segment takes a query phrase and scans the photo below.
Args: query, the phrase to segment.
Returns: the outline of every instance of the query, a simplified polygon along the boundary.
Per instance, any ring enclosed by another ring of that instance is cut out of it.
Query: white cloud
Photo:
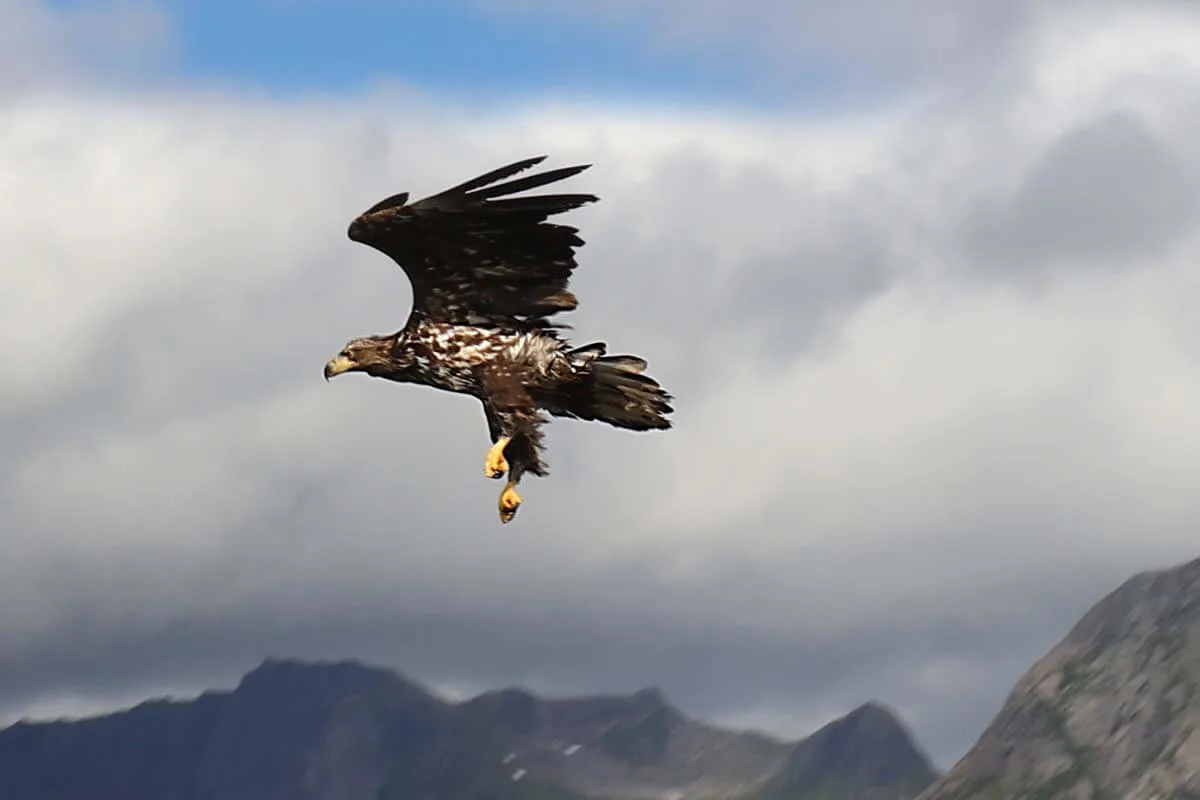
[[[1200,22],[1146,14],[1072,29],[1078,48],[1053,28],[979,90],[851,117],[742,119],[543,106],[482,118],[411,93],[289,103],[195,94],[24,94],[0,108],[0,178],[0,339],[0,548],[0,686],[0,709],[135,695],[132,684],[192,689],[215,676],[225,681],[269,651],[384,658],[442,684],[476,688],[525,681],[555,691],[661,685],[689,710],[801,727],[872,695],[899,708],[942,761],[966,748],[1018,674],[1096,598],[1133,570],[1191,557],[1197,441],[1200,335],[1192,310],[1200,282],[1186,257],[1198,226],[1179,221],[1165,247],[1133,235],[1119,267],[1097,273],[1051,261],[1034,281],[1009,254],[986,260],[965,235],[980,208],[1007,208],[1054,148],[1113,112],[1137,121],[1182,172],[1196,169],[1197,58],[1179,44]],[[596,162],[571,184],[600,193],[602,202],[573,216],[585,235],[575,336],[648,357],[652,373],[679,395],[676,430],[644,437],[560,420],[549,431],[551,478],[529,481],[518,522],[500,529],[493,510],[497,486],[479,476],[487,429],[475,401],[348,376],[326,386],[318,370],[347,338],[402,325],[410,295],[402,274],[382,256],[344,239],[347,219],[388,192],[429,193],[507,160],[544,151],[558,164]],[[1006,237],[1027,245],[1028,216],[1009,215]],[[1141,29],[1133,61],[1115,25]]]

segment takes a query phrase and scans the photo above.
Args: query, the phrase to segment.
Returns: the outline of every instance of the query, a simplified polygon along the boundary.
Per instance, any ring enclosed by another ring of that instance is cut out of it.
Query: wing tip
[[[469,197],[480,200],[488,200],[548,185],[574,176],[591,167],[591,163],[551,169],[523,177],[510,179],[500,183],[491,182],[474,185]],[[507,178],[514,173],[501,174],[506,168],[502,168],[489,174]]]

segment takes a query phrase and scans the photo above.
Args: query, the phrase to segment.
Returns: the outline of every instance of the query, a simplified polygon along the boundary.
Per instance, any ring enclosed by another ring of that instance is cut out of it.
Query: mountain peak
[[[861,740],[868,740],[878,744],[903,746],[912,744],[912,736],[893,709],[883,704],[872,700],[864,703],[844,716],[829,723],[817,732],[813,737],[820,736],[827,740],[833,740],[840,736],[851,736]]]
[[[283,658],[271,656],[243,676],[234,691],[236,697],[257,699],[259,704],[329,703],[345,697],[360,696],[377,698],[377,702],[402,703],[437,703],[437,699],[423,687],[392,669],[371,666],[356,660],[326,661],[305,661],[298,658]]]
[[[368,665],[356,659],[318,660],[310,660],[293,657],[268,656],[243,676],[242,681],[255,680],[264,676],[278,676],[304,674],[335,674],[382,675],[397,676],[396,672],[390,669]]]
[[[894,725],[902,728],[898,715],[889,707],[875,700],[868,700],[844,716],[833,723],[874,724]]]
[[[776,798],[813,795],[842,797],[903,798],[911,797],[931,784],[938,777],[927,757],[916,746],[911,735],[892,710],[879,702],[869,701],[842,717],[832,721],[796,745],[788,764],[767,786],[763,797]]]
[[[664,691],[657,687],[648,687],[637,691],[628,697],[628,703],[635,713],[647,714],[656,713],[663,713],[673,718],[682,719],[683,715],[669,700]]]

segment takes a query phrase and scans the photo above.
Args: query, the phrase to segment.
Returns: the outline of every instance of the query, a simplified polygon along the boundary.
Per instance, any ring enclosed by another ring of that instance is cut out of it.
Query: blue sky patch
[[[659,97],[690,104],[772,104],[772,93],[747,64],[706,57],[701,53],[668,53],[656,47],[651,30],[569,14],[485,13],[466,0],[427,0],[423,2],[390,2],[383,0],[245,0],[218,4],[207,0],[162,0],[175,25],[177,65],[187,77],[283,91],[347,91],[395,80],[436,92],[495,101],[511,96],[545,95],[593,100]]]

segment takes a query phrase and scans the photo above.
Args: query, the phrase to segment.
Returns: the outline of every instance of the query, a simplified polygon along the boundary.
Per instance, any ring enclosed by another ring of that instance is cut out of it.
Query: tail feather
[[[668,429],[673,425],[666,416],[673,412],[671,395],[662,388],[656,380],[643,373],[648,363],[640,357],[629,355],[607,356],[605,343],[595,343],[572,351],[571,356],[591,366],[588,376],[574,388],[566,399],[565,407],[554,411],[556,415],[604,422],[615,427],[639,431]]]

